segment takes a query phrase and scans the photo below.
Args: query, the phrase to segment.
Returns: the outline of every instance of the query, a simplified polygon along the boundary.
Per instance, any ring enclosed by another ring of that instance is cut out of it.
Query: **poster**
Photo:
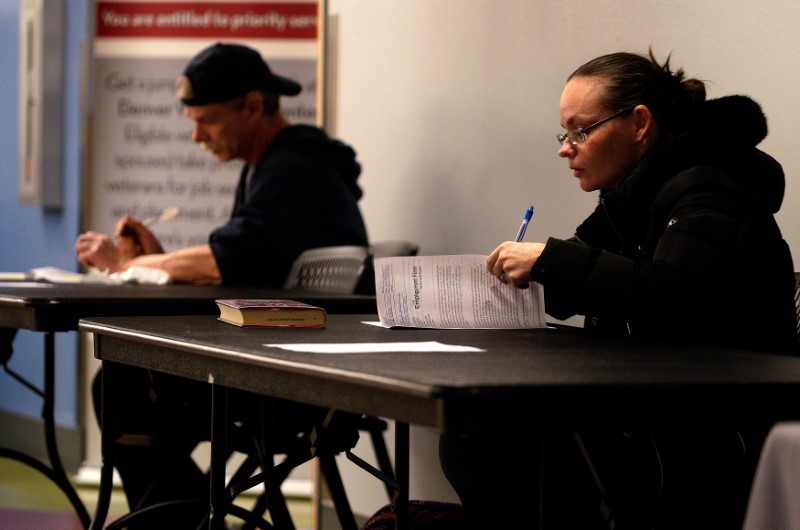
[[[232,208],[235,185],[243,164],[239,160],[221,163],[192,141],[193,123],[183,115],[182,107],[175,95],[174,83],[191,57],[204,48],[218,41],[237,42],[258,49],[275,72],[296,79],[304,88],[299,96],[280,98],[283,112],[292,123],[317,123],[318,29],[318,2],[312,1],[229,2],[176,1],[168,2],[138,0],[125,2],[99,1],[95,4],[95,37],[93,42],[90,81],[87,195],[88,203],[84,229],[112,234],[117,221],[126,213],[141,219],[157,216],[165,207],[179,206],[177,218],[152,227],[167,251],[207,242],[209,232],[226,221]]]

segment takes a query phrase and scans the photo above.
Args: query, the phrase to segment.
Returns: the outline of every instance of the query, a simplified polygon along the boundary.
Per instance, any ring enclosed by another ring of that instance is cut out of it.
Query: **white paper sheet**
[[[486,270],[486,255],[442,255],[380,258],[375,260],[376,291],[379,318],[382,326],[455,329],[484,329],[497,328],[510,329],[547,327],[542,286],[534,282],[526,289],[518,289],[509,284],[503,284]]]
[[[422,342],[399,342],[377,343],[307,343],[285,344],[264,344],[264,346],[277,348],[297,352],[335,354],[350,354],[384,352],[475,352],[486,351],[475,347],[445,344],[435,341],[424,341]]]
[[[23,272],[0,272],[0,282],[18,282],[27,281],[31,279],[29,273]]]

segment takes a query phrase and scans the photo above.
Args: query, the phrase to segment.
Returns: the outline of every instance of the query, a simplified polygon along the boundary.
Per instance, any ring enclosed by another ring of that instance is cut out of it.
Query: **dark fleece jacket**
[[[329,138],[323,130],[309,125],[293,125],[280,132],[265,152],[254,169],[246,196],[243,192],[247,166],[243,170],[237,191],[238,200],[227,223],[211,233],[209,242],[222,275],[223,284],[256,285],[282,288],[292,264],[302,251],[312,248],[341,245],[368,246],[368,240],[364,221],[357,203],[363,193],[356,182],[362,170],[353,149],[340,141]]]

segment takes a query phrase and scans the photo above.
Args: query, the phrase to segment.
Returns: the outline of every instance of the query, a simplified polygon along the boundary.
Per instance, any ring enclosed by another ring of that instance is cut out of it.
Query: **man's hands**
[[[132,266],[136,266],[160,269],[167,272],[172,282],[199,285],[221,285],[222,277],[211,248],[208,244],[194,246],[165,253],[161,244],[146,225],[137,219],[126,215],[117,224],[114,239],[107,235],[94,232],[87,232],[79,236],[75,245],[76,255],[82,264],[112,273],[123,271]]]
[[[101,270],[111,272],[117,272],[126,269],[124,255],[120,248],[105,234],[90,231],[83,234],[79,235],[75,245],[76,256],[83,265],[94,267]],[[128,247],[125,252],[130,252],[134,249]]]
[[[129,215],[126,215],[117,223],[116,230],[118,244],[132,245],[133,247],[138,248],[138,253],[133,257],[144,254],[148,254],[163,253],[164,251],[161,244],[149,228],[139,220]]]
[[[81,263],[111,273],[117,272],[127,269],[131,260],[144,254],[163,253],[163,247],[150,230],[136,218],[126,215],[117,223],[115,239],[113,241],[108,235],[90,231],[80,235],[77,240],[75,246],[76,256]]]

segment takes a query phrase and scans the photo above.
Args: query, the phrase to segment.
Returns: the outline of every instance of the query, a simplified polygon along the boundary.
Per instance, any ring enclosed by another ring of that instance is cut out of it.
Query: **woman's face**
[[[590,130],[585,141],[574,146],[569,140],[565,140],[557,152],[559,156],[568,160],[569,167],[579,182],[581,189],[587,192],[615,188],[627,176],[638,163],[641,158],[640,142],[637,138],[637,129],[633,113],[624,113]],[[601,103],[603,92],[603,79],[598,77],[577,77],[568,81],[562,93],[559,108],[561,126],[566,130],[585,128],[623,109],[609,108]]]

